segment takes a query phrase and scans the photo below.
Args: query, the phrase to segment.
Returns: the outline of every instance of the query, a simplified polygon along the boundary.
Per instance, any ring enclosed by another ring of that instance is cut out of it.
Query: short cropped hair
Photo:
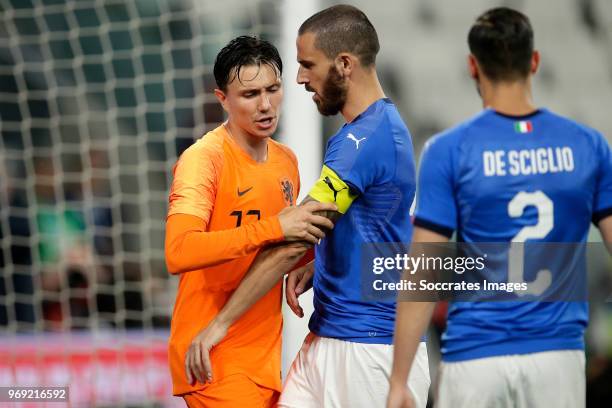
[[[240,72],[243,66],[267,64],[271,67],[281,76],[282,74],[282,61],[276,47],[267,41],[250,36],[239,36],[231,41],[219,51],[216,57],[214,65],[214,75],[216,83],[219,89],[223,91],[227,91],[227,86],[235,78],[240,79]]]
[[[380,48],[378,37],[375,28],[364,13],[356,7],[348,5],[336,5],[323,10],[308,18],[300,27],[298,33],[300,35],[310,32],[315,34],[315,47],[323,52],[329,59],[333,59],[342,52],[348,52],[356,55],[363,66],[369,67],[375,64],[376,56]]]
[[[469,32],[468,37],[468,43],[471,52],[479,63],[487,77],[494,81],[510,81],[524,79],[529,75],[534,45],[534,33],[528,17],[518,11],[506,7],[492,8],[479,16]]]

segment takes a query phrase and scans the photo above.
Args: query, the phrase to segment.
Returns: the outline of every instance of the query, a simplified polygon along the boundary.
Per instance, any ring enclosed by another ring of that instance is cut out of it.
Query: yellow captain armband
[[[340,213],[344,214],[358,195],[352,194],[349,186],[331,169],[324,165],[319,178],[311,190],[308,195],[319,202],[328,202],[336,204]]]

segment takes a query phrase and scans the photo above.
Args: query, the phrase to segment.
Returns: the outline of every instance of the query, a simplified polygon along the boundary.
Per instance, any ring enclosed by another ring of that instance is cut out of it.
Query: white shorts
[[[393,359],[393,346],[381,344],[365,344],[320,337],[310,333],[306,338],[302,347],[294,361],[288,374],[278,405],[284,408],[336,408],[385,407]],[[430,381],[427,352],[425,343],[421,343],[417,351],[408,384],[414,396],[417,408],[425,408],[427,400]]]
[[[585,375],[585,359],[584,352],[579,350],[564,350],[517,355],[501,356],[457,362],[441,362],[438,386],[434,405],[438,408],[487,408],[492,407],[507,408],[580,408],[586,406]]]

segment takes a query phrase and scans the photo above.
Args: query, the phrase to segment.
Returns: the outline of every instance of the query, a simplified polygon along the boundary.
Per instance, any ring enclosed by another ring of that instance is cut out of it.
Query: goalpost
[[[322,164],[322,119],[311,99],[311,95],[304,90],[302,86],[298,86],[295,80],[298,68],[296,57],[295,40],[297,36],[297,30],[303,21],[319,10],[319,0],[309,0],[307,1],[285,1],[281,10],[281,33],[280,40],[281,52],[284,65],[284,87],[285,103],[282,116],[282,141],[292,148],[298,157],[302,190],[298,202],[303,199],[318,178]],[[284,379],[294,358],[297,354],[308,331],[307,324],[309,318],[313,311],[312,290],[300,296],[300,303],[304,311],[304,318],[298,319],[283,301],[283,310],[284,318],[282,364]]]

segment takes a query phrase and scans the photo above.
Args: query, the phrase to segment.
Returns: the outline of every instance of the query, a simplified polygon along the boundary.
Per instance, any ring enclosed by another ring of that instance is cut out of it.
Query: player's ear
[[[540,61],[540,55],[539,51],[535,50],[534,50],[532,55],[531,62],[531,70],[530,68],[531,74],[535,74],[537,71],[539,67]]]
[[[351,54],[345,53],[341,53],[335,58],[334,62],[337,70],[342,76],[342,77],[346,77],[350,75],[355,66],[356,62]]]
[[[476,59],[473,54],[469,54],[467,59],[468,67],[469,76],[475,80],[479,80],[479,68]]]
[[[227,102],[227,95],[220,89],[216,88],[214,91],[214,93],[220,104],[221,104],[223,108],[226,112],[228,111]]]

